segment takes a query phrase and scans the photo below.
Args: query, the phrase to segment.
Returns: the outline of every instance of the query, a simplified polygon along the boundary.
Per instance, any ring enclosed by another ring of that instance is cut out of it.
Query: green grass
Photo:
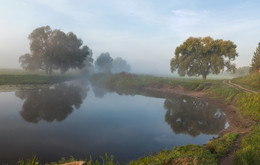
[[[242,144],[240,149],[235,153],[234,158],[234,165],[255,165],[260,164],[260,125],[258,125],[248,134],[242,139]]]
[[[238,133],[229,133],[227,134],[226,134],[218,139],[209,141],[208,145],[207,143],[207,148],[213,153],[217,155],[218,157],[220,156],[224,156],[230,151],[233,144],[237,138],[238,137]]]
[[[51,81],[51,77],[50,77],[46,75],[0,75],[0,85],[5,85],[22,84],[42,84],[47,83]]]
[[[76,159],[72,156],[69,158],[64,158],[66,157],[61,158],[61,160],[57,162],[45,163],[43,164],[46,165],[58,165],[72,162],[77,161],[85,161],[85,164],[83,165],[119,165],[119,163],[114,161],[114,159],[113,155],[109,156],[106,153],[105,156],[100,156],[100,159],[94,161],[90,156],[90,158],[89,160],[85,159],[86,160],[80,160]],[[28,158],[20,160],[17,164],[20,165],[42,165],[35,155],[33,155],[32,158]]]
[[[184,145],[186,146],[174,147],[171,151],[167,150],[163,150],[158,154],[154,155],[150,155],[146,157],[142,158],[139,158],[138,160],[130,162],[130,165],[158,165],[183,164],[204,164],[215,165],[217,164],[217,160],[215,155],[210,153],[206,148],[207,147],[196,145]]]
[[[142,75],[126,74],[122,73],[120,74],[107,75],[101,74],[97,74],[92,76],[92,82],[93,80],[96,84],[100,84],[104,86],[111,87],[115,89],[128,88],[132,88],[145,86],[151,84],[165,84],[174,86],[179,84],[186,89],[199,91],[202,90],[209,88],[212,84],[218,84],[223,82],[220,80],[210,80],[190,79],[175,78],[165,77],[159,77],[148,75]]]
[[[232,79],[232,82],[239,84],[250,89],[252,89],[260,91],[260,73],[253,73],[255,74],[251,74],[245,77],[240,77]]]
[[[249,117],[253,120],[259,122],[260,120],[260,93],[258,94],[240,93],[235,98],[235,104],[242,113],[244,115]]]
[[[37,155],[32,155],[32,157],[31,158],[27,158],[20,160],[19,160],[17,164],[20,165],[39,165],[39,162],[36,156]]]
[[[67,80],[69,80],[77,78],[77,75],[68,75],[64,76],[58,75],[53,75],[53,76],[37,74],[33,75],[29,74],[20,75],[10,74],[11,75],[3,74],[5,75],[0,75],[0,85],[9,85],[26,84],[46,84],[55,83]]]

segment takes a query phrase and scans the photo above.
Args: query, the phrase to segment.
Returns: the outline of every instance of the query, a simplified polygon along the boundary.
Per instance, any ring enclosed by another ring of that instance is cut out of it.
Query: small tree
[[[254,54],[251,65],[252,69],[251,67],[252,70],[250,71],[255,72],[260,72],[260,41],[258,44],[258,48],[257,46],[255,53],[254,51]]]
[[[239,55],[236,51],[236,45],[232,41],[214,40],[210,37],[200,38],[189,37],[185,42],[175,49],[175,57],[171,59],[171,64],[170,62],[171,69],[171,73],[178,69],[178,74],[181,76],[185,76],[186,74],[189,76],[198,76],[202,75],[203,79],[205,80],[208,74],[212,73],[213,74],[217,74],[221,72],[219,71],[224,71],[224,67],[226,67],[228,71],[232,71],[234,72],[236,68],[234,64],[231,64],[231,61],[235,60],[235,57]]]
[[[101,53],[97,58],[95,62],[95,66],[98,71],[103,72],[109,72],[112,70],[110,70],[112,65],[113,59],[111,58],[109,53],[107,52],[105,53]]]
[[[112,63],[112,67],[111,69],[112,73],[128,72],[129,72],[131,68],[129,64],[126,63],[128,62],[120,57],[118,57],[114,59]]]

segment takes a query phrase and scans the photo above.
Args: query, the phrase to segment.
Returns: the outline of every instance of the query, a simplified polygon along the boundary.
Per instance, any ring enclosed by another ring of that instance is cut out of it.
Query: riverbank
[[[259,112],[260,94],[247,93],[241,89],[237,88],[233,88],[223,83],[223,80],[208,80],[204,81],[200,80],[182,79],[177,79],[162,77],[158,77],[143,75],[123,74],[112,75],[108,76],[104,75],[94,75],[92,81],[96,84],[103,86],[110,90],[121,94],[126,93],[135,94],[133,93],[142,94],[152,92],[160,93],[162,95],[186,95],[194,97],[198,97],[217,105],[226,113],[228,120],[230,124],[229,127],[219,134],[218,138],[213,140],[204,146],[206,149],[211,143],[219,144],[224,141],[222,137],[228,136],[234,133],[239,134],[238,139],[229,144],[229,149],[220,147],[226,145],[213,145],[216,149],[207,149],[213,151],[210,153],[218,159],[217,163],[224,164],[229,164],[232,162],[235,164],[248,164],[254,164],[260,161],[257,155],[259,152],[259,126],[260,114]],[[160,153],[156,155],[149,156],[132,162],[132,164],[148,164],[152,162],[156,159],[161,160],[157,164],[165,164],[163,163],[166,159],[169,164],[169,157],[163,152],[164,154]],[[185,158],[183,163],[192,161],[201,164],[206,162],[200,162],[204,159],[200,155],[197,161],[198,156],[192,152],[194,157],[191,160],[189,155],[187,159]],[[177,153],[171,156],[172,161],[178,160],[180,157],[175,157]],[[222,153],[224,149],[226,153],[221,155],[215,151]],[[253,138],[252,143],[248,142],[250,138]],[[178,150],[178,147],[172,150]],[[193,150],[195,148],[191,147],[189,148]]]
[[[221,132],[217,138],[202,146],[194,145],[189,145],[177,147],[171,150],[163,151],[157,154],[151,155],[132,162],[130,164],[147,164],[151,163],[158,164],[181,164],[185,163],[196,164],[229,164],[233,162],[236,164],[253,164],[259,161],[259,140],[260,136],[259,115],[259,110],[260,94],[255,94],[247,93],[240,89],[233,88],[223,83],[223,80],[208,80],[204,81],[195,79],[180,79],[142,75],[124,74],[109,75],[97,74],[98,75],[93,75],[91,80],[92,84],[99,85],[107,89],[112,92],[116,92],[120,94],[138,94],[147,96],[152,95],[158,95],[158,97],[163,97],[172,95],[177,96],[185,95],[197,98],[200,98],[221,108],[225,113],[228,119],[229,127]],[[56,82],[54,81],[47,81],[44,79],[46,83],[43,81],[21,81],[23,87],[32,85],[34,86]],[[21,86],[14,83],[13,85],[5,85],[6,88],[11,87],[18,88]],[[63,79],[59,79],[60,82],[65,80]],[[34,80],[33,78],[29,80]]]

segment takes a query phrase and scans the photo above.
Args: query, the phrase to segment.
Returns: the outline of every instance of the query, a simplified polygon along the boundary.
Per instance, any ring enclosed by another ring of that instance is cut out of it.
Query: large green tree
[[[260,72],[260,41],[258,44],[258,48],[257,46],[255,53],[254,51],[254,54],[251,65],[252,69],[252,72]]]
[[[225,66],[228,71],[232,71],[234,72],[236,68],[234,64],[231,63],[232,60],[233,62],[238,55],[236,51],[236,45],[231,41],[225,41],[221,39],[215,40],[210,37],[198,38],[190,37],[182,44],[175,49],[175,57],[171,59],[170,68],[171,66],[171,72],[178,70],[178,74],[181,76],[185,76],[186,74],[189,76],[198,76],[202,75],[203,79],[206,79],[207,75],[211,73],[212,74],[217,74],[224,70]]]
[[[48,74],[52,74],[53,69],[59,69],[62,75],[69,69],[72,68],[82,68],[86,64],[86,60],[92,61],[92,55],[91,51],[87,46],[83,46],[81,39],[77,37],[74,33],[70,32],[66,34],[60,30],[57,29],[53,30],[48,26],[44,26],[36,29],[29,35],[31,53],[24,54],[18,59],[21,64],[22,68],[29,70],[35,70],[40,69],[44,70]]]

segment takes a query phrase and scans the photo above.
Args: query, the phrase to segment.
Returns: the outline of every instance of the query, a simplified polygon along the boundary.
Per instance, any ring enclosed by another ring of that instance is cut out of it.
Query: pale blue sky
[[[15,68],[19,67],[18,59],[20,55],[29,52],[29,44],[28,35],[36,28],[41,26],[50,25],[52,29],[60,29],[65,32],[72,31],[83,40],[84,44],[88,45],[93,51],[93,57],[95,58],[102,52],[109,52],[114,58],[119,56],[127,60],[132,67],[133,71],[140,71],[146,73],[162,73],[166,74],[170,73],[170,60],[174,55],[175,48],[185,41],[189,36],[200,37],[210,36],[216,39],[232,40],[236,45],[239,56],[235,62],[238,67],[250,64],[253,54],[260,39],[260,0],[154,0],[52,0],[0,0],[0,68]]]

